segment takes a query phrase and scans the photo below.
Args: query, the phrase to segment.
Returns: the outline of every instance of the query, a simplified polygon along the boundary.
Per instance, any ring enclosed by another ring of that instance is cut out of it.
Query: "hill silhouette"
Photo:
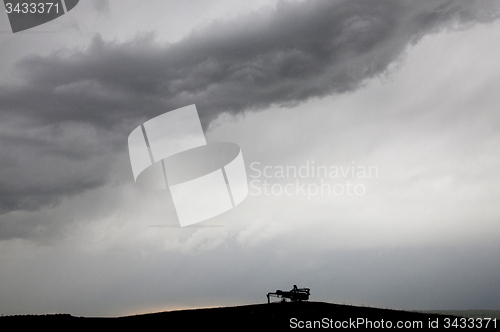
[[[220,330],[233,330],[257,328],[291,329],[302,328],[396,328],[401,327],[424,328],[436,323],[440,327],[454,323],[460,325],[461,321],[470,324],[481,324],[475,319],[448,315],[376,308],[344,305],[321,302],[285,302],[287,303],[256,304],[230,307],[208,308],[172,311],[120,317],[76,317],[68,314],[3,316],[0,321],[4,323],[14,323],[16,327],[22,327],[26,324],[32,324],[38,328],[46,327],[55,328],[87,327],[98,328],[116,327],[141,328],[149,326],[157,328],[183,328],[193,329],[214,327]],[[493,320],[487,328],[494,328]]]

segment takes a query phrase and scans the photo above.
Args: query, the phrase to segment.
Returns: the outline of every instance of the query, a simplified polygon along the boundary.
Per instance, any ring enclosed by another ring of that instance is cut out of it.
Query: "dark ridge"
[[[433,323],[442,327],[455,321],[460,325],[460,319],[467,320],[469,324],[480,324],[476,319],[448,315],[376,308],[334,304],[321,302],[287,302],[285,303],[257,304],[231,307],[209,308],[162,312],[112,318],[102,317],[77,317],[66,314],[44,315],[3,316],[0,321],[4,323],[14,323],[18,328],[28,324],[33,324],[39,328],[46,326],[54,328],[87,327],[111,327],[144,328],[149,326],[153,328],[165,328],[186,329],[214,327],[226,330],[236,330],[254,328],[295,329],[308,328],[336,328],[335,324],[343,324],[343,328],[397,328],[397,324],[413,324],[411,328],[424,328]],[[495,328],[496,322],[491,321],[488,328]]]

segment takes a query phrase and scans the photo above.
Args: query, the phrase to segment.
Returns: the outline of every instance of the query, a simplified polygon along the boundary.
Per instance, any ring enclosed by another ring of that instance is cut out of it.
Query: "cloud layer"
[[[257,11],[232,21],[218,21],[195,30],[180,42],[163,45],[156,43],[152,35],[121,43],[103,40],[98,34],[85,50],[61,50],[50,55],[24,57],[17,64],[21,79],[20,83],[0,86],[0,117],[5,125],[0,136],[1,171],[0,190],[0,211],[33,210],[56,203],[64,197],[104,185],[110,181],[111,166],[118,155],[126,150],[126,135],[140,122],[169,110],[196,103],[205,129],[222,113],[236,114],[244,111],[263,110],[268,107],[293,105],[313,98],[356,90],[366,80],[386,72],[390,65],[399,60],[406,49],[427,34],[447,28],[458,28],[492,21],[498,17],[500,5],[495,1],[351,1],[331,1],[281,2],[276,8]]]

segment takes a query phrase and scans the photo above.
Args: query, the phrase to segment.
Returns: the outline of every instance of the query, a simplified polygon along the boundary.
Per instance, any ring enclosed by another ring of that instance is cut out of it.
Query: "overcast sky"
[[[500,112],[500,43],[500,1],[360,1],[274,1],[189,0],[185,1],[82,0],[72,11],[44,25],[12,34],[6,12],[0,14],[0,314],[67,313],[78,316],[116,316],[174,309],[265,303],[265,293],[294,286],[311,288],[311,300],[400,309],[500,309]],[[241,146],[249,183],[249,196],[235,209],[191,227],[181,228],[169,193],[150,192],[135,186],[127,148],[127,136],[140,124],[162,113],[196,103],[207,141],[233,142]]]

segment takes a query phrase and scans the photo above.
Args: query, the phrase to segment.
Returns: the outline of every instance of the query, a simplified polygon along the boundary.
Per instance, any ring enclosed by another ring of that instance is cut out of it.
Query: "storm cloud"
[[[167,44],[156,43],[153,33],[124,42],[106,41],[97,34],[86,49],[63,49],[48,55],[29,56],[19,60],[16,67],[20,78],[19,82],[0,86],[0,117],[7,128],[0,137],[2,172],[0,183],[0,212],[38,209],[58,202],[61,198],[104,185],[110,181],[111,166],[118,153],[126,152],[126,137],[130,130],[146,119],[189,104],[196,104],[206,131],[213,120],[223,113],[236,114],[248,111],[264,110],[271,106],[290,106],[314,98],[357,90],[367,80],[387,72],[390,65],[400,60],[408,47],[416,43],[425,35],[442,30],[468,27],[476,23],[488,23],[498,18],[500,4],[496,1],[350,1],[333,1],[280,2],[275,8],[256,11],[230,21],[216,21],[192,31],[190,35],[178,42]]]
[[[12,34],[7,15],[0,11],[0,265],[0,314],[68,313],[77,316],[116,316],[177,309],[265,303],[267,292],[297,286],[311,288],[311,300],[409,310],[500,309],[500,261],[498,238],[500,231],[500,122],[499,1],[391,0],[286,0],[189,0],[112,1],[86,0],[68,14],[39,27]],[[127,137],[140,123],[168,111],[194,103],[199,109],[207,141],[239,144],[246,163],[250,194],[235,208],[192,227],[179,227],[175,204],[167,191],[145,191],[134,183],[127,146]],[[284,176],[268,170],[305,168],[308,175]],[[368,177],[343,171],[373,168],[377,169]],[[322,166],[341,172],[340,176],[320,175]]]

